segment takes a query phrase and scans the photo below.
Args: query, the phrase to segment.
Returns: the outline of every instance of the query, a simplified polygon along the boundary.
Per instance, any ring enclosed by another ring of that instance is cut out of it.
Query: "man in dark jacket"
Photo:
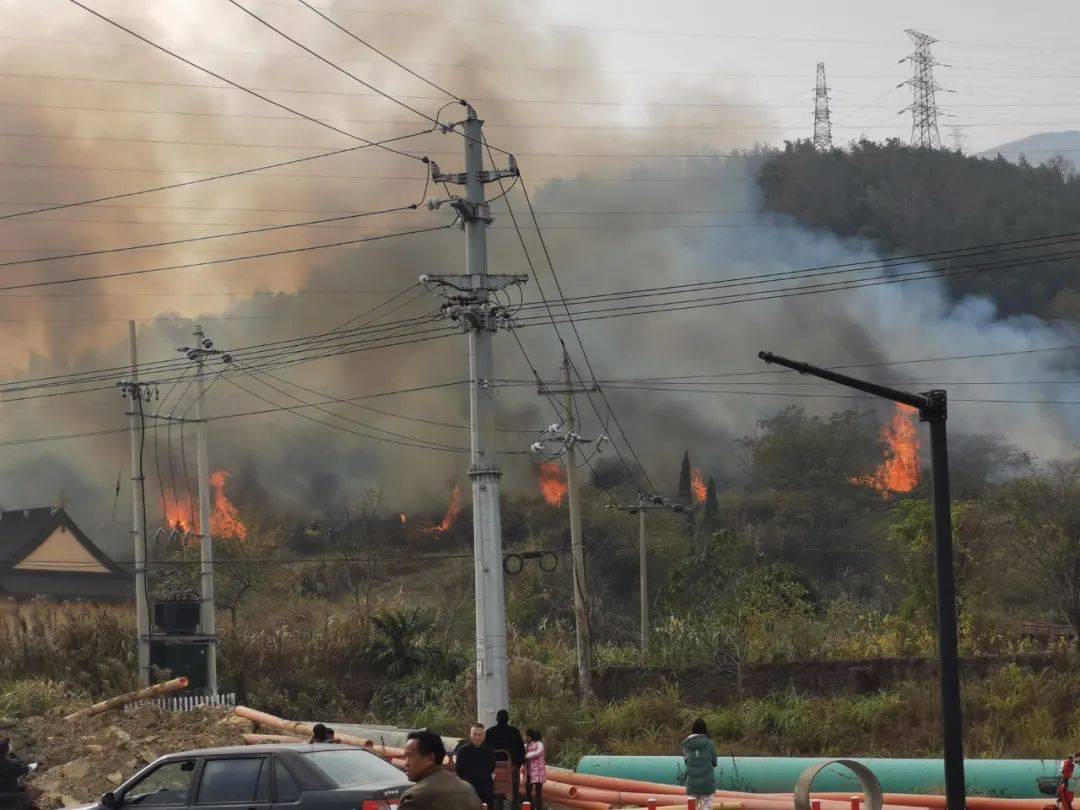
[[[485,729],[482,723],[472,723],[469,730],[469,739],[457,749],[455,767],[458,777],[473,786],[482,802],[491,810],[494,808],[494,793],[493,774],[496,764],[495,750],[485,743]]]
[[[446,770],[443,765],[446,755],[445,745],[439,735],[429,730],[409,733],[405,749],[405,775],[414,785],[402,795],[399,807],[403,810],[480,810],[481,801],[472,787]]]
[[[513,807],[519,807],[520,801],[520,776],[521,768],[525,760],[525,747],[524,740],[518,728],[509,725],[509,712],[505,709],[501,709],[496,716],[496,725],[488,729],[485,736],[485,742],[496,751],[506,751],[509,755],[512,766],[512,795],[511,799]]]
[[[10,746],[8,738],[1,738],[0,743],[0,793],[16,793],[19,789],[18,781],[30,771],[29,767],[21,760],[10,753]]]

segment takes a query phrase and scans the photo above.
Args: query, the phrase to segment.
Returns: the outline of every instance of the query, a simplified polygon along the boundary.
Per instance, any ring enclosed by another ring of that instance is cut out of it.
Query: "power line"
[[[93,10],[78,0],[68,0],[72,3],[109,24],[123,31],[162,52],[237,89],[300,118],[371,146],[421,162],[425,162],[420,158],[385,145],[365,138],[304,113],[245,86],[188,59],[97,11]],[[228,0],[241,7],[234,0]]]
[[[377,398],[401,394],[432,390],[467,384],[467,380],[427,385],[393,391],[339,398],[300,406],[276,406],[271,408],[207,417],[206,422],[224,421],[239,418],[263,415],[318,405],[336,404],[350,401]],[[16,446],[54,441],[110,435],[128,432],[128,427],[123,427],[48,436],[0,441],[0,446]],[[147,425],[147,430],[157,430],[162,428],[160,424]]]
[[[407,72],[452,99],[464,105],[466,101],[458,94],[450,92],[373,45],[339,23],[305,0],[296,0],[301,4],[348,36]]]
[[[115,271],[107,273],[36,282],[29,282],[0,286],[0,292],[60,285],[91,281],[145,275],[168,271],[196,268],[307,252],[331,248],[354,245],[393,238],[445,230],[452,224],[443,225],[341,241],[258,253],[221,259],[217,259],[124,271]]]
[[[369,147],[369,145],[361,145],[318,154],[231,172],[214,174],[208,177],[201,178],[144,189],[66,203],[54,203],[33,209],[0,215],[0,221],[23,216],[109,201],[195,185],[213,181],[257,173],[270,169],[283,167],[357,151]],[[428,130],[422,131],[375,142],[380,145],[408,139],[423,134],[427,134]]]
[[[14,261],[0,262],[0,268],[18,265],[62,260],[156,248],[241,236],[342,221],[414,210],[418,209],[419,203],[414,204],[300,222],[260,226],[237,231],[205,235],[180,239],[63,254]]]
[[[438,126],[438,120],[398,99],[355,75],[343,67],[300,42],[271,23],[246,7],[236,0],[226,0],[232,5],[245,13],[267,28],[327,65],[386,99],[423,118]]]

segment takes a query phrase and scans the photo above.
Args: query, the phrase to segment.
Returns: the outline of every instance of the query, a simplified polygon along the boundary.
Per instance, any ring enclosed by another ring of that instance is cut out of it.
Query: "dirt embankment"
[[[70,723],[54,716],[0,722],[0,736],[9,736],[15,753],[26,761],[40,763],[29,784],[41,792],[37,802],[42,810],[76,806],[92,802],[163,754],[191,749],[241,744],[240,734],[252,730],[252,724],[219,708],[206,708],[185,712],[166,712],[150,707],[141,707],[129,713],[116,711]]]

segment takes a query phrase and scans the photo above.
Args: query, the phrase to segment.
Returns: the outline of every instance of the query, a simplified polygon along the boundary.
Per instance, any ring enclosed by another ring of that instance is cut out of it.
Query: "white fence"
[[[131,704],[125,707],[125,712],[131,712],[143,706],[154,706],[166,711],[190,711],[203,706],[216,706],[230,708],[237,706],[236,693],[218,693],[211,695],[201,695],[197,694],[168,696]]]

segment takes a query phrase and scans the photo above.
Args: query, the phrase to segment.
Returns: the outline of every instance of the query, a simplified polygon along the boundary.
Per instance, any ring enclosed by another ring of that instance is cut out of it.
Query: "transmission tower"
[[[963,130],[960,126],[953,126],[951,129],[951,138],[952,138],[955,151],[962,153],[963,151],[964,140],[965,136]]]
[[[814,111],[813,144],[817,151],[828,151],[832,147],[828,89],[826,79],[824,62],[817,64],[817,75],[814,96]]]
[[[904,58],[899,62],[910,61],[913,67],[913,77],[898,86],[911,85],[913,93],[913,103],[900,112],[912,111],[911,145],[922,148],[941,149],[941,144],[938,123],[939,112],[935,93],[943,88],[935,82],[933,71],[934,67],[943,64],[936,61],[930,49],[937,39],[913,29],[908,29],[904,32],[909,35],[915,44],[915,52]]]

